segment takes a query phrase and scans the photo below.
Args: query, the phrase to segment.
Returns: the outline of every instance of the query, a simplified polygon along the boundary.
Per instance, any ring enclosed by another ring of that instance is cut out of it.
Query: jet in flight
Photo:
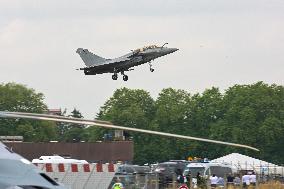
[[[154,70],[152,67],[151,61],[155,59],[166,55],[174,52],[178,50],[177,48],[171,48],[165,47],[166,43],[161,46],[152,45],[137,49],[120,57],[112,59],[106,59],[90,52],[88,49],[78,48],[76,52],[80,55],[86,66],[86,67],[78,69],[80,70],[84,70],[85,75],[93,75],[107,73],[113,73],[112,78],[113,80],[117,80],[118,76],[118,73],[122,73],[120,74],[123,75],[123,80],[126,81],[128,80],[128,76],[124,72],[133,70],[132,67],[140,65],[145,63],[149,63],[150,71],[153,72]]]

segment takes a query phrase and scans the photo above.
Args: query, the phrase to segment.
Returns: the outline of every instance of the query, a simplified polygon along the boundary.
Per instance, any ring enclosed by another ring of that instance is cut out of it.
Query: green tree
[[[188,130],[186,122],[187,116],[188,111],[191,100],[190,94],[183,90],[177,90],[170,88],[166,88],[160,92],[155,104],[156,106],[155,122],[157,130],[171,133],[184,134]],[[166,137],[161,137],[155,136],[156,140],[155,141],[155,145],[159,147],[156,149],[158,153],[157,153],[155,158],[160,160],[175,159],[180,158],[182,153],[183,155],[187,154],[188,148],[187,150],[188,142]]]
[[[37,93],[34,89],[28,88],[24,85],[13,83],[9,83],[5,84],[0,84],[0,110],[3,111],[31,112],[34,113],[43,113],[47,111],[47,106],[43,103],[44,95],[41,93]],[[50,122],[39,121],[35,121],[24,119],[5,119],[1,118],[0,121],[0,135],[23,135],[25,141],[30,141],[34,140],[39,141],[47,141],[53,138],[58,137],[53,133],[56,129],[54,123]],[[46,137],[42,137],[43,134]]]
[[[81,141],[84,137],[85,132],[84,130],[85,126],[84,125],[72,124],[64,124],[64,130],[65,128],[64,137],[64,141],[71,142],[77,142]],[[67,117],[79,118],[83,118],[83,117],[80,111],[75,108],[74,108],[70,115]]]
[[[260,158],[267,159],[274,160],[275,163],[280,163],[283,156],[283,144],[283,130],[284,126],[283,122],[284,118],[284,90],[283,86],[269,85],[262,82],[258,82],[251,85],[236,85],[230,88],[226,91],[222,102],[223,110],[223,116],[213,125],[211,125],[211,137],[217,139],[246,144],[259,148],[262,152],[256,153],[250,150],[238,149],[238,152]],[[215,148],[216,154],[209,154],[213,157],[219,156],[229,152],[236,151],[235,148],[216,146]]]
[[[210,89],[206,89],[202,94],[198,93],[193,95],[190,100],[187,106],[186,116],[185,123],[186,125],[184,133],[186,135],[192,135],[190,136],[209,138],[210,136],[211,128],[214,123],[223,116],[223,109],[222,102],[223,96],[220,92],[218,88],[213,87]],[[187,148],[188,152],[187,151],[188,156],[205,157],[210,157],[210,152],[214,152],[213,148],[214,146],[209,143],[205,143],[193,141],[190,141]]]
[[[70,125],[62,122],[56,122],[57,129],[58,139],[60,141],[64,141],[64,138],[65,134],[68,130],[68,126]],[[63,109],[65,110],[62,112],[60,112],[59,116],[66,116],[67,109]]]
[[[143,90],[134,90],[123,88],[115,91],[112,97],[102,106],[100,111],[98,115],[98,119],[103,120],[110,121],[115,124],[122,125],[127,127],[131,127],[149,129],[153,129],[151,122],[154,117],[155,109],[154,101],[149,94],[149,93]],[[145,144],[149,139],[149,135],[147,135],[136,133],[128,132],[133,138],[135,147],[134,149],[135,151],[134,158],[137,163],[141,163],[147,161],[147,157],[151,152],[148,148],[149,143]],[[100,129],[102,133],[110,133],[113,131],[104,129]]]
[[[144,134],[131,133],[135,144],[135,162],[140,163],[159,161],[164,161],[170,159],[183,159],[189,156],[194,156],[214,158],[233,152],[237,152],[266,160],[269,159],[276,163],[283,162],[284,153],[283,149],[284,143],[284,86],[270,85],[261,82],[250,85],[235,85],[226,90],[223,95],[216,87],[206,90],[200,94],[198,93],[191,96],[188,92],[181,90],[176,90],[171,88],[163,89],[155,102],[148,93],[142,90],[132,90],[125,88],[116,90],[114,94],[105,104],[98,115],[99,119],[110,121],[114,123],[130,127],[134,127],[148,129],[214,139],[231,142],[246,144],[259,148],[262,152],[258,153],[248,150],[239,148],[201,142],[180,140],[156,136],[151,136]],[[92,131],[97,133],[95,140],[100,139],[99,135],[111,131],[99,128]]]

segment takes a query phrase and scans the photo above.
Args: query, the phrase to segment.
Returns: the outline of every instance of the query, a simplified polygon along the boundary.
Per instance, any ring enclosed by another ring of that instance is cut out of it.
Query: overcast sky
[[[173,0],[145,0],[141,1],[125,0],[84,1],[72,0],[40,0],[36,1],[28,0],[0,0],[0,78],[2,83],[13,82],[21,83],[45,94],[45,101],[50,108],[66,108],[70,111],[75,107],[81,111],[86,118],[93,118],[104,103],[113,93],[117,88],[126,87],[134,89],[143,89],[150,92],[153,97],[157,97],[162,88],[170,87],[187,90],[192,93],[201,92],[213,86],[218,87],[223,90],[235,84],[250,84],[261,80],[270,84],[275,83],[282,86],[284,82],[284,0]],[[91,76],[86,76],[81,72],[74,69],[85,66],[76,51],[78,47],[87,48],[98,55],[108,58],[113,58],[128,53],[132,49],[152,44],[161,45],[165,42],[169,42],[168,47],[175,47],[181,49],[174,53],[155,60],[153,64],[155,72],[151,73],[147,64],[137,67],[133,72],[128,72],[129,80],[125,83],[120,76],[116,82],[111,79],[111,74]]]

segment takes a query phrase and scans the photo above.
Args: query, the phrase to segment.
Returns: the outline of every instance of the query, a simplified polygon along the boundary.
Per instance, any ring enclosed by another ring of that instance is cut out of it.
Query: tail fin
[[[84,62],[86,66],[90,67],[91,66],[98,65],[102,62],[106,61],[106,59],[92,53],[87,50],[89,49],[78,48],[76,52],[77,53],[78,53]]]

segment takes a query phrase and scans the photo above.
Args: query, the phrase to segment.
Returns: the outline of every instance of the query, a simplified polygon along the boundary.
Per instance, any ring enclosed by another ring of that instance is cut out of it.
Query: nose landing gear
[[[152,72],[154,72],[154,68],[153,70],[152,65],[150,61],[149,63],[151,73]]]

